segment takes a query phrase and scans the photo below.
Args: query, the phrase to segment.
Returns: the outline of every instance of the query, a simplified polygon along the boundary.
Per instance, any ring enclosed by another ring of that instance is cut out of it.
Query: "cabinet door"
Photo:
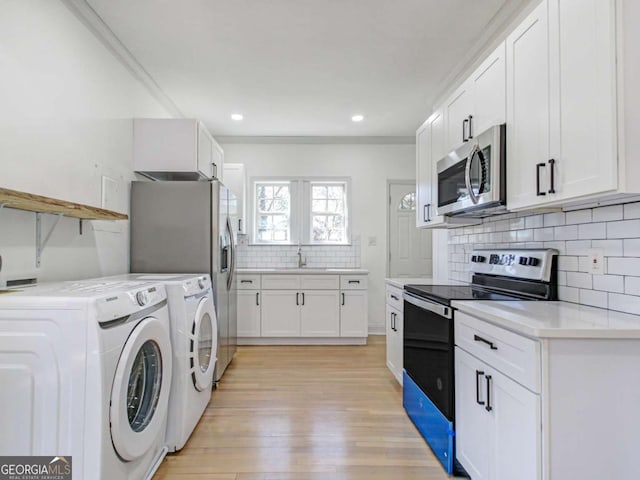
[[[311,290],[306,290],[300,293],[301,310],[301,336],[306,337],[336,337],[340,335],[339,291]]]
[[[417,181],[416,190],[416,227],[423,227],[428,225],[429,213],[428,209],[432,207],[431,195],[434,178],[432,176],[432,167],[430,154],[431,150],[430,139],[430,124],[428,120],[416,131],[416,177]]]
[[[396,378],[402,386],[403,370],[403,313],[397,311],[394,321],[394,325],[395,329],[393,341],[394,345],[393,354],[394,359],[393,361],[396,371]]]
[[[506,119],[506,84],[505,43],[503,42],[481,65],[472,75],[473,99],[474,103],[470,128],[471,135],[476,136],[492,126],[504,123]]]
[[[547,163],[550,158],[550,110],[549,87],[549,38],[547,14],[547,2],[543,1],[507,39],[507,120],[508,160],[507,177],[508,181],[507,198],[507,206],[512,209],[524,208],[544,202],[549,186],[547,180]],[[536,180],[537,172],[540,179],[539,192]]]
[[[468,138],[469,134],[468,123],[469,116],[472,115],[473,104],[472,91],[473,87],[472,83],[468,80],[451,96],[445,104],[446,138],[445,148],[447,152],[455,149],[462,145]]]
[[[347,290],[340,293],[340,336],[345,337],[368,337],[368,296],[367,291]]]
[[[487,365],[456,346],[455,351],[455,391],[456,431],[456,457],[470,475],[473,480],[484,480],[490,478],[490,466],[492,461],[493,427],[493,420],[490,414],[486,410],[486,401],[485,376],[489,374]],[[518,419],[514,419],[514,426],[518,427]],[[512,478],[521,478],[516,475]]]
[[[198,136],[197,134],[198,148],[197,163],[199,172],[207,178],[213,178],[213,173],[212,163],[213,161],[213,147],[211,139],[208,133],[202,124],[198,121]]]
[[[542,479],[541,436],[541,412],[540,397],[509,378],[496,371],[491,371],[490,377],[484,377],[490,391],[491,414],[494,426],[494,444],[491,474],[491,480],[538,480]]]
[[[225,163],[224,168],[224,183],[229,189],[235,193],[237,204],[237,223],[235,227],[238,233],[245,234],[247,233],[246,217],[246,186],[247,182],[244,164],[234,163]]]
[[[396,310],[387,304],[386,307],[386,323],[385,327],[386,339],[386,362],[387,366],[392,373],[397,377],[397,367],[394,362],[395,362],[396,356],[394,352],[395,345],[394,314]]]
[[[300,336],[300,319],[299,292],[290,290],[262,290],[261,295],[261,332],[263,337],[295,337]]]
[[[256,290],[238,290],[237,325],[237,337],[259,337],[261,333],[260,302],[260,291]]]
[[[213,176],[222,182],[224,182],[224,152],[221,146],[212,138],[212,155],[211,160],[212,166]]]
[[[445,222],[445,217],[437,213],[438,200],[437,167],[437,162],[444,157],[447,153],[445,142],[445,122],[443,110],[439,109],[432,115],[430,124],[431,132],[430,152],[431,162],[431,177],[433,180],[431,188],[431,206],[429,220],[429,225],[433,226],[438,225],[443,225]]]
[[[554,169],[555,194],[548,191],[546,196],[549,201],[571,199],[613,190],[618,186],[616,119],[616,98],[615,67],[616,63],[615,14],[615,0],[549,0],[550,37],[552,104],[557,107],[552,112],[552,149],[551,156],[556,162],[546,170]]]

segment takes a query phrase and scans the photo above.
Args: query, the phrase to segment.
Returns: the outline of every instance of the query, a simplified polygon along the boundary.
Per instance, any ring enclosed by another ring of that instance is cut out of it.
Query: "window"
[[[257,242],[262,243],[286,243],[290,241],[291,237],[291,194],[289,182],[260,182],[256,184],[256,232]]]
[[[400,201],[398,208],[399,211],[415,211],[415,194],[416,193],[413,192],[406,194]]]
[[[253,242],[261,244],[293,244],[297,243],[316,244],[345,244],[349,242],[348,201],[349,179],[327,179],[305,178],[288,180],[274,179],[265,179],[253,180]]]

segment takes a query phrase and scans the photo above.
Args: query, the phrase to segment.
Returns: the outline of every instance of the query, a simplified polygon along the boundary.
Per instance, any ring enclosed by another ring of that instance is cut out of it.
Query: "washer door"
[[[197,391],[211,390],[213,375],[217,358],[217,319],[212,299],[208,296],[201,299],[198,305],[192,326],[189,345],[190,351],[190,366],[193,384]]]
[[[136,326],[125,343],[117,366],[112,389],[110,412],[111,436],[114,447],[120,457],[127,462],[143,456],[164,433],[171,379],[171,369],[172,363],[170,338],[166,328],[161,321],[153,317],[147,317]]]

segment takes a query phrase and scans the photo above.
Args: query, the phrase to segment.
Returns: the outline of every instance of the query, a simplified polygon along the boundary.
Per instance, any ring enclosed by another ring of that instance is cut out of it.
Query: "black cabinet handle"
[[[397,316],[393,311],[391,314],[391,321],[392,319],[391,328],[392,330],[397,332],[396,325],[395,320],[396,322],[396,316]]]
[[[497,350],[498,348],[494,343],[478,335],[474,335],[474,341],[482,342],[490,346],[491,350]]]
[[[427,212],[428,204],[425,204],[423,207],[423,220],[424,222],[428,222],[427,216]]]
[[[399,301],[399,298],[394,295],[390,295],[391,298],[397,301]]]
[[[486,403],[485,410],[489,412],[493,410],[493,408],[491,405],[491,398],[490,394],[491,388],[490,389],[491,385],[492,376],[491,375],[487,375],[485,376],[486,382]]]
[[[550,169],[550,188],[548,192],[550,194],[554,194],[556,193],[555,188],[555,174],[554,176],[555,164],[556,163],[555,159],[550,159],[548,162]]]
[[[302,304],[304,307],[305,303],[305,294],[306,293],[302,292]]]
[[[536,166],[536,195],[538,196],[542,196],[546,195],[546,193],[540,191],[540,169],[541,167],[545,167],[546,165],[543,161],[542,163],[538,163]]]
[[[472,121],[473,117],[474,116],[470,115],[468,117],[468,136],[467,138],[468,140],[473,138],[472,131]]]
[[[477,404],[481,405],[485,405],[485,402],[480,400],[480,391],[479,393],[480,387],[480,376],[484,376],[484,371],[482,371],[476,370],[476,400]]]
[[[238,232],[242,232],[242,219],[238,219]]]
[[[299,300],[299,292],[297,292],[296,295],[296,305],[298,306],[300,305]]]
[[[345,304],[345,293],[341,293],[342,298],[341,305],[344,306]]]
[[[469,122],[469,118],[465,118],[462,123],[462,139],[463,143],[467,142],[468,141],[468,137],[466,135],[466,126]]]
[[[358,284],[361,282],[358,280],[349,280],[348,283],[351,284]]]
[[[247,283],[251,284],[254,282],[251,280],[241,280],[241,284],[243,283]]]
[[[259,301],[259,297],[260,293],[258,292],[256,292],[256,305],[258,306],[260,305]]]

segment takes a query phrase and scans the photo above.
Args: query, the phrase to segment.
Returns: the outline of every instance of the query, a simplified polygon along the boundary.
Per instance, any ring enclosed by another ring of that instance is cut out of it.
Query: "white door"
[[[301,336],[306,337],[339,337],[340,331],[339,291],[315,290],[306,290],[300,292],[301,332]]]
[[[263,337],[296,337],[300,336],[300,292],[291,290],[263,290],[261,293],[261,333]]]
[[[238,290],[237,329],[237,333],[238,337],[261,337],[260,324],[261,320],[260,309],[260,291],[256,290]]]
[[[485,377],[485,389],[490,392],[489,404],[494,426],[494,447],[491,476],[491,480],[538,480],[542,478],[541,468],[542,464],[541,453],[541,414],[540,397],[500,373],[494,371]]]
[[[110,411],[111,439],[118,455],[126,461],[132,461],[146,454],[159,437],[163,437],[171,383],[172,357],[171,343],[167,327],[155,317],[146,317],[136,326],[127,339],[117,365],[112,387]]]
[[[485,377],[488,373],[488,366],[465,351],[456,346],[455,351],[455,388],[456,434],[456,456],[473,480],[490,480],[490,468],[492,461],[493,427],[493,420],[487,409],[487,398],[485,384]],[[514,427],[518,427],[519,423],[515,420]],[[517,474],[513,479],[520,478]]]
[[[354,290],[352,291],[346,290],[341,292],[340,315],[340,336],[345,337],[364,337],[368,335],[368,298],[367,291],[363,291]]]
[[[432,270],[432,255],[431,234],[429,230],[416,228],[414,221],[416,212],[415,184],[391,183],[389,187],[390,196],[389,207],[389,276],[393,277],[402,276],[413,276],[430,275]]]
[[[217,359],[217,320],[212,299],[208,296],[200,299],[191,329],[189,358],[192,366],[191,374],[195,389],[199,391],[211,390],[215,366]]]
[[[550,135],[549,34],[547,14],[547,2],[542,2],[507,39],[506,49],[507,53],[507,123],[508,155],[509,163],[507,171],[507,206],[513,209],[536,205],[545,201],[549,187],[548,161],[550,160]]]

